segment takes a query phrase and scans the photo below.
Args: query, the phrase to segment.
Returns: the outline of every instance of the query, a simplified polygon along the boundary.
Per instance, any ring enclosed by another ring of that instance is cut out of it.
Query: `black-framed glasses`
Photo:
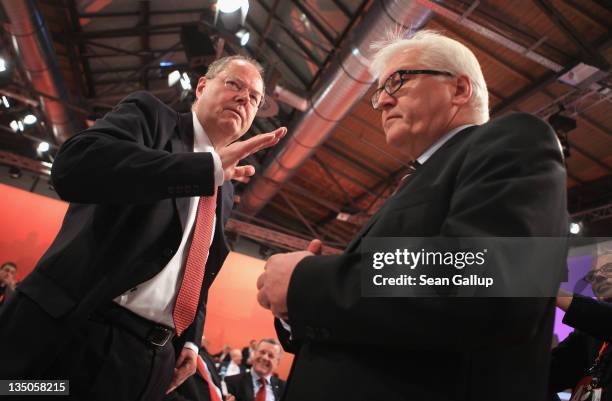
[[[235,92],[242,92],[246,89],[247,92],[249,105],[254,108],[258,108],[262,106],[264,100],[264,96],[253,89],[249,88],[247,84],[238,78],[234,77],[227,77],[224,82],[225,87]]]
[[[450,72],[444,71],[424,69],[420,69],[416,70],[399,70],[390,75],[386,80],[383,85],[374,92],[371,98],[371,106],[376,110],[380,110],[380,105],[379,101],[382,93],[384,91],[391,96],[397,92],[402,87],[405,82],[409,81],[412,76],[417,75],[437,75],[454,76]]]
[[[597,274],[602,273],[600,274],[607,275],[612,275],[612,263],[609,263],[605,264],[601,267],[595,270],[590,271],[584,278],[584,280],[590,283],[591,283],[595,282]]]

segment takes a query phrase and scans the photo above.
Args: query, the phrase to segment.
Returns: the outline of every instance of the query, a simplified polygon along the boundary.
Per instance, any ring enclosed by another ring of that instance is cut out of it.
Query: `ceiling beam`
[[[583,61],[587,64],[591,64],[604,71],[609,69],[610,65],[591,45],[584,40],[574,27],[556,7],[548,0],[536,0],[535,3],[547,16],[560,31],[572,42],[577,46],[583,56]]]
[[[316,28],[325,38],[331,46],[335,45],[335,41],[333,35],[323,25],[311,12],[306,5],[307,3],[300,0],[292,0],[292,2],[306,17]]]

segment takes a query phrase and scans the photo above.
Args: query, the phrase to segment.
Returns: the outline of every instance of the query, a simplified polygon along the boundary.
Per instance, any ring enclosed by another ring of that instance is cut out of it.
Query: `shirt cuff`
[[[292,335],[291,326],[284,320],[280,318],[279,319],[279,320],[284,329],[288,331],[289,335],[289,339],[291,342],[292,338]]]
[[[216,151],[215,150],[211,150],[210,152],[212,156],[213,160],[214,168],[214,176],[215,188],[220,186],[223,185],[224,181],[224,173],[222,163],[220,157]]]
[[[192,350],[196,352],[197,355],[199,351],[199,348],[195,343],[191,342],[185,342],[184,347]]]

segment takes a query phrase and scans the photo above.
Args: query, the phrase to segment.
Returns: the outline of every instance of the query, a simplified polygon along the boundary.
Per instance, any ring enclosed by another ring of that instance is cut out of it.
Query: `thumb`
[[[306,250],[316,255],[320,255],[322,251],[322,242],[318,239],[313,239],[308,245]]]

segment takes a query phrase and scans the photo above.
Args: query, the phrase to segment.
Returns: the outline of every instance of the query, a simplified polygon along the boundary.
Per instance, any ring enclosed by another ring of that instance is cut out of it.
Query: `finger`
[[[254,175],[255,174],[255,170],[254,166],[250,165],[246,165],[242,166],[239,166],[235,167],[234,172],[234,178],[241,177],[249,177]]]
[[[256,283],[258,291],[259,289],[260,291],[263,286],[265,281],[265,272],[258,277],[258,278]]]
[[[234,180],[243,183],[247,184],[250,180],[250,177],[245,177],[247,176],[241,177],[239,177],[235,176],[231,178]]]
[[[260,290],[257,295],[257,300],[260,305],[264,308],[266,309],[270,309],[270,303],[267,297],[263,291],[264,290]]]
[[[166,390],[166,394],[168,394],[176,389],[177,385],[177,381],[178,369],[175,369],[174,372],[173,377],[167,391]]]
[[[322,242],[318,239],[313,239],[309,244],[307,248],[307,251],[311,252],[316,255],[320,255],[322,251]]]

